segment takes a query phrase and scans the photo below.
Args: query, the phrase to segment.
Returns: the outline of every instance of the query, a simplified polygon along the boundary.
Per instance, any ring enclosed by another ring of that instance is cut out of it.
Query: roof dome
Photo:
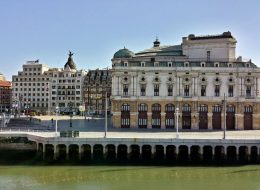
[[[64,68],[69,67],[71,69],[75,69],[76,71],[76,66],[74,62],[72,57],[73,55],[73,54],[70,50],[69,53],[69,57],[67,62],[64,66]]]
[[[135,54],[131,51],[124,47],[124,48],[119,50],[115,53],[113,57],[116,58],[129,58],[134,56]]]

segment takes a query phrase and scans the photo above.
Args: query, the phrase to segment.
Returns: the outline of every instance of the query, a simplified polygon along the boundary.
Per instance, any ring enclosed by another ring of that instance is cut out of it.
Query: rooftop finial
[[[73,54],[70,50],[69,53],[69,57],[71,57],[75,54],[74,53]]]
[[[156,36],[156,40],[154,42],[154,47],[159,47],[160,46],[160,42],[157,35]]]

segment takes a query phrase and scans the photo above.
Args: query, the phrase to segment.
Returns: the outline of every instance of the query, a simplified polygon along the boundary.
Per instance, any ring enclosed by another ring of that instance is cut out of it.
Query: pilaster
[[[212,120],[213,113],[209,113],[207,114],[208,116],[208,129],[211,130],[213,129]]]
[[[161,129],[165,129],[166,128],[165,125],[165,121],[166,113],[164,112],[162,113],[161,114]]]
[[[150,128],[151,130],[152,126],[152,114],[153,113],[149,112],[147,114],[147,128]]]
[[[235,114],[237,127],[236,129],[239,130],[243,130],[244,128],[244,115],[242,114]]]

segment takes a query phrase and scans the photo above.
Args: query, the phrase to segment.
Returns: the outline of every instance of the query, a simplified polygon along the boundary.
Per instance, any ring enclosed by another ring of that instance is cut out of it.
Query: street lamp
[[[224,119],[224,126],[223,139],[226,139],[226,101],[225,92],[224,94],[224,100],[222,100],[223,105]]]
[[[56,119],[55,130],[55,134],[56,138],[58,136],[57,132],[58,134],[57,130],[58,124],[57,125],[57,120],[59,108],[57,105],[55,111],[56,109]]]
[[[73,108],[72,110],[73,106],[73,103],[71,102],[68,103],[70,114],[70,127],[72,127],[72,122],[73,112]]]
[[[107,93],[106,91],[105,105],[105,134],[104,138],[108,137],[107,136]]]
[[[176,119],[176,139],[180,138],[179,137],[178,126],[178,120],[179,112],[179,108],[177,107],[175,111],[177,112],[175,113]]]

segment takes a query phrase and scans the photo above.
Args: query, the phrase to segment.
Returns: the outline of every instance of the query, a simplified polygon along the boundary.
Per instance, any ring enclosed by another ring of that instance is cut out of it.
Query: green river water
[[[220,167],[182,167],[150,166],[0,166],[0,190],[78,190],[126,190],[130,189],[139,190],[162,190],[166,189],[189,190],[207,190],[223,189],[234,190],[256,190],[260,189],[260,166],[255,166],[252,165],[248,166]]]

